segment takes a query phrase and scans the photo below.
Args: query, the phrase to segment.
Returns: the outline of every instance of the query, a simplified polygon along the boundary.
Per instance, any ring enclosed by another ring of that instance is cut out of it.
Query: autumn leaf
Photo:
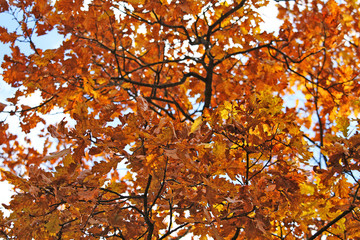
[[[142,4],[146,3],[145,2],[145,0],[130,0],[129,3],[137,5]]]
[[[48,161],[46,160],[51,160],[53,159],[62,157],[70,153],[71,151],[71,149],[69,148],[65,149],[64,149],[58,152],[51,153],[50,155],[44,157],[43,160]]]
[[[7,105],[2,103],[0,103],[0,112],[2,112],[5,108]]]
[[[56,235],[56,234],[61,228],[60,223],[60,219],[57,217],[52,217],[54,218],[50,218],[48,222],[45,225],[46,229],[48,230],[51,235]]]
[[[197,129],[198,130],[203,121],[202,118],[203,117],[200,117],[196,119],[192,125],[190,131],[190,133],[194,133]]]
[[[89,154],[91,155],[95,155],[99,154],[104,150],[100,147],[93,147],[89,149]]]
[[[348,137],[348,133],[350,124],[350,122],[348,118],[344,116],[339,116],[336,120],[337,127],[338,127],[341,133],[342,133],[344,137]]]

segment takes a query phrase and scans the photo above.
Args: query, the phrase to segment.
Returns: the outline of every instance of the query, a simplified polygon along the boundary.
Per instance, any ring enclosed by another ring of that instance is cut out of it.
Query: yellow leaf
[[[69,164],[76,163],[73,158],[72,155],[68,154],[64,157],[63,162],[64,166],[67,167],[71,165]]]
[[[145,0],[129,0],[128,3],[135,5],[141,5],[145,3]]]
[[[345,116],[339,116],[336,120],[336,124],[337,128],[341,131],[344,136],[344,137],[348,137],[348,129],[350,125],[350,123],[349,119]]]
[[[226,120],[227,119],[229,118],[228,114],[229,116],[229,111],[226,109],[224,109],[220,111],[221,118]]]
[[[300,188],[301,194],[305,194],[312,195],[314,194],[315,190],[314,186],[306,183],[304,183],[300,185]]]
[[[202,117],[200,117],[196,119],[191,127],[190,133],[192,133],[196,131],[200,126],[202,123]]]
[[[226,145],[224,142],[216,142],[214,145],[213,150],[214,154],[219,158],[220,158],[220,159],[225,157]]]

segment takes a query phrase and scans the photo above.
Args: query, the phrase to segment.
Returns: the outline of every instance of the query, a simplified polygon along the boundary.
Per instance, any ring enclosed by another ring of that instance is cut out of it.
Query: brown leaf
[[[95,155],[99,154],[103,152],[103,148],[101,147],[93,147],[89,149],[89,155]]]
[[[51,153],[50,155],[44,157],[43,160],[45,161],[54,159],[62,157],[70,153],[71,153],[71,149],[69,148],[65,149],[64,149],[58,152]]]
[[[165,155],[174,159],[180,159],[180,158],[177,154],[177,149],[165,149],[164,151]]]
[[[141,112],[146,112],[148,109],[148,103],[142,96],[138,96],[140,97],[137,97],[137,101],[139,110],[143,111]]]
[[[0,103],[0,112],[2,112],[5,108],[7,105],[2,103]]]
[[[270,192],[274,191],[276,188],[276,184],[272,184],[268,186],[265,191]]]

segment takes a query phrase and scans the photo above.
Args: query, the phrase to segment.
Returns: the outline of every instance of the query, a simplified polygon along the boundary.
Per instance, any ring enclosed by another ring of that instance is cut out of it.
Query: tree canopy
[[[359,101],[360,93],[359,2],[352,0],[302,0],[279,2],[277,17],[282,23],[278,32],[268,32],[262,28],[259,9],[268,7],[269,0],[131,0],[127,1],[109,0],[0,0],[0,12],[11,15],[16,25],[15,29],[0,26],[0,41],[10,47],[11,54],[4,56],[2,79],[17,91],[1,104],[0,149],[2,179],[14,185],[15,193],[6,208],[11,215],[1,215],[0,232],[3,239],[179,239],[183,237],[198,237],[202,239],[316,239],[321,236],[331,239],[360,239],[360,166]],[[64,40],[57,48],[45,49],[35,41],[39,37],[45,38],[55,31]],[[11,131],[6,115],[19,116],[22,134]],[[71,120],[59,118],[56,124],[49,124],[45,119],[55,111],[67,114]],[[41,95],[42,102],[37,106],[23,104],[23,100],[36,93]],[[36,127],[42,129],[38,134],[42,144],[26,136]],[[124,175],[119,169],[125,166],[127,170]]]

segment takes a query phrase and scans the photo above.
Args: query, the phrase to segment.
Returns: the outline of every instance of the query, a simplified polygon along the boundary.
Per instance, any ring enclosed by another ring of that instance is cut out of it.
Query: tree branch
[[[313,240],[317,237],[319,236],[329,228],[332,226],[341,219],[351,212],[355,207],[356,206],[352,206],[347,210],[345,211],[337,217],[331,221],[329,223],[319,230],[309,238],[307,239],[309,240]]]
[[[146,83],[135,81],[121,77],[113,77],[110,79],[117,81],[123,81],[136,85],[146,87],[161,89],[178,86],[182,84],[190,77],[194,77],[199,79],[203,81],[205,81],[205,79],[201,76],[198,74],[193,72],[189,72],[189,73],[184,74],[180,81],[179,82],[171,83],[167,83],[158,85],[154,84]]]
[[[232,14],[234,13],[243,7],[246,1],[247,0],[242,0],[239,4],[234,7],[234,8],[227,12],[223,15],[217,20],[209,27],[209,31],[207,32],[211,33],[213,29],[228,17]]]

